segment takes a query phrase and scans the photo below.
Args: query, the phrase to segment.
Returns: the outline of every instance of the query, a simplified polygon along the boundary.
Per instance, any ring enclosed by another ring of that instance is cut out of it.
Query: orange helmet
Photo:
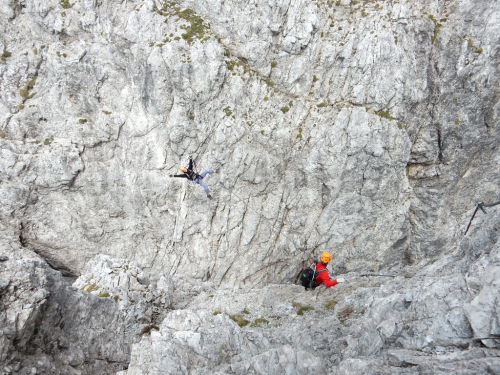
[[[186,172],[187,172],[187,168],[183,166],[181,166],[180,169],[181,171]]]
[[[329,263],[331,259],[331,256],[329,252],[323,252],[320,257],[320,260],[325,263]]]

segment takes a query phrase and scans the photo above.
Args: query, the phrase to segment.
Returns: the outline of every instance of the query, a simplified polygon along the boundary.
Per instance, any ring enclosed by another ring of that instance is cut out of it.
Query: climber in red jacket
[[[323,252],[320,257],[320,261],[316,263],[316,277],[315,282],[316,286],[323,284],[327,287],[331,287],[336,285],[339,283],[345,282],[345,278],[339,278],[335,280],[330,280],[327,268],[326,268],[331,259],[331,255],[327,252]]]

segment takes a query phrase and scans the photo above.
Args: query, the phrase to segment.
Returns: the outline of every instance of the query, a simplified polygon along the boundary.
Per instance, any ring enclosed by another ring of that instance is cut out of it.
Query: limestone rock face
[[[146,328],[149,324],[161,321],[165,311],[171,308],[174,285],[169,275],[162,275],[152,280],[138,267],[132,262],[122,259],[112,259],[106,255],[98,255],[88,263],[84,273],[74,282],[73,286],[86,292],[102,298],[110,298],[115,301],[119,310],[125,315],[125,320],[130,324],[142,322]]]
[[[223,290],[198,294],[184,310],[175,310],[167,315],[160,328],[133,345],[130,367],[124,374],[226,374],[280,374],[287,373],[308,374],[430,374],[441,373],[482,374],[499,373],[500,359],[498,355],[498,304],[492,294],[498,295],[498,280],[490,271],[476,273],[478,269],[496,263],[500,249],[496,245],[490,254],[482,254],[476,261],[468,254],[456,253],[420,270],[400,269],[385,270],[383,275],[369,277],[354,273],[347,274],[345,283],[327,290],[323,287],[307,292],[297,285],[272,284],[267,287],[245,291]],[[457,272],[459,268],[470,268],[469,274]]]
[[[289,15],[280,14],[271,24],[285,24],[306,17],[290,29],[285,39],[272,42],[284,49],[275,59],[262,53],[268,48],[247,41],[237,32],[233,41],[225,40],[229,30],[223,18],[212,20],[213,3],[205,15],[200,4],[108,2],[98,5],[83,2],[26,4],[26,8],[13,8],[5,27],[6,35],[18,36],[31,44],[26,52],[25,44],[5,42],[11,54],[2,66],[6,87],[3,91],[5,105],[2,172],[12,181],[4,187],[24,205],[12,207],[17,218],[4,220],[17,227],[22,221],[22,240],[67,275],[80,275],[81,265],[103,250],[115,258],[127,258],[155,271],[188,273],[208,281],[248,284],[294,277],[299,263],[320,251],[333,248],[346,269],[380,265],[402,260],[402,252],[408,232],[409,186],[405,170],[411,147],[407,131],[389,116],[381,117],[369,105],[327,95],[312,86],[327,85],[332,65],[317,65],[318,74],[292,80],[301,82],[300,90],[281,73],[288,64],[295,74],[315,71],[316,47],[298,60],[298,51],[312,44],[320,23],[316,9],[291,6]],[[195,157],[199,171],[211,168],[221,171],[205,178],[216,199],[207,201],[201,188],[184,180],[168,178],[191,154]],[[262,44],[271,43],[273,32],[257,23],[250,30],[262,28]],[[290,263],[276,263],[275,258],[291,259]]]
[[[110,373],[126,368],[129,361],[131,336],[118,310],[110,299],[97,298],[85,292],[80,292],[68,286],[59,273],[50,268],[42,258],[16,244],[1,239],[1,252],[4,260],[0,262],[1,277],[0,282],[0,326],[1,332],[0,355],[2,366],[2,374],[39,374]]]
[[[234,374],[461,373],[500,373],[498,360],[499,310],[498,207],[478,213],[467,236],[463,235],[477,201],[498,202],[500,118],[500,8],[495,0],[310,1],[162,0],[3,0],[0,4],[0,314],[2,372],[9,373]],[[332,252],[331,276],[346,275],[349,281],[330,290],[305,293],[294,283],[302,267],[309,266],[324,250]],[[216,168],[204,178],[214,199],[209,200],[201,186],[175,176],[191,155],[198,173]]]

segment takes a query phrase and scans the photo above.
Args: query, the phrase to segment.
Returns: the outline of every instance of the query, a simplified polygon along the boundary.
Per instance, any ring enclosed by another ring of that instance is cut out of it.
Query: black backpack
[[[306,292],[310,287],[311,289],[317,286],[315,282],[315,280],[318,274],[323,271],[328,269],[324,268],[323,268],[317,271],[315,271],[316,264],[310,265],[312,266],[301,271],[300,280],[300,284],[305,287]]]

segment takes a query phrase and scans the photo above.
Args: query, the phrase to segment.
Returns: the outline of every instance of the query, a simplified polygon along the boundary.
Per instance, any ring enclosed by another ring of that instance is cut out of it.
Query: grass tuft
[[[240,327],[243,327],[249,324],[251,322],[245,319],[244,319],[243,315],[239,314],[235,314],[237,315],[230,315],[229,318],[236,322]]]
[[[72,8],[74,4],[72,4],[68,1],[70,0],[60,0],[60,6],[61,4],[62,8],[67,9]]]
[[[304,315],[304,311],[305,312],[313,310],[315,308],[309,305],[303,305],[295,302],[291,305],[297,309],[297,315]]]
[[[230,106],[228,106],[224,108],[223,111],[225,112],[226,116],[231,116],[233,113]]]
[[[260,324],[269,324],[269,321],[263,318],[257,318],[259,319],[255,319],[253,323],[251,325],[252,327],[256,326]]]
[[[430,14],[429,17],[433,22],[435,26],[433,35],[431,37],[431,42],[434,43],[436,39],[442,25],[438,22],[432,14]]]
[[[337,301],[332,299],[332,300],[327,301],[327,303],[325,305],[326,308],[329,309],[333,310],[337,304],[338,303]]]
[[[379,110],[381,111],[376,111],[375,114],[379,115],[381,117],[386,118],[390,120],[393,120],[393,118],[390,114],[388,109],[387,111]]]

